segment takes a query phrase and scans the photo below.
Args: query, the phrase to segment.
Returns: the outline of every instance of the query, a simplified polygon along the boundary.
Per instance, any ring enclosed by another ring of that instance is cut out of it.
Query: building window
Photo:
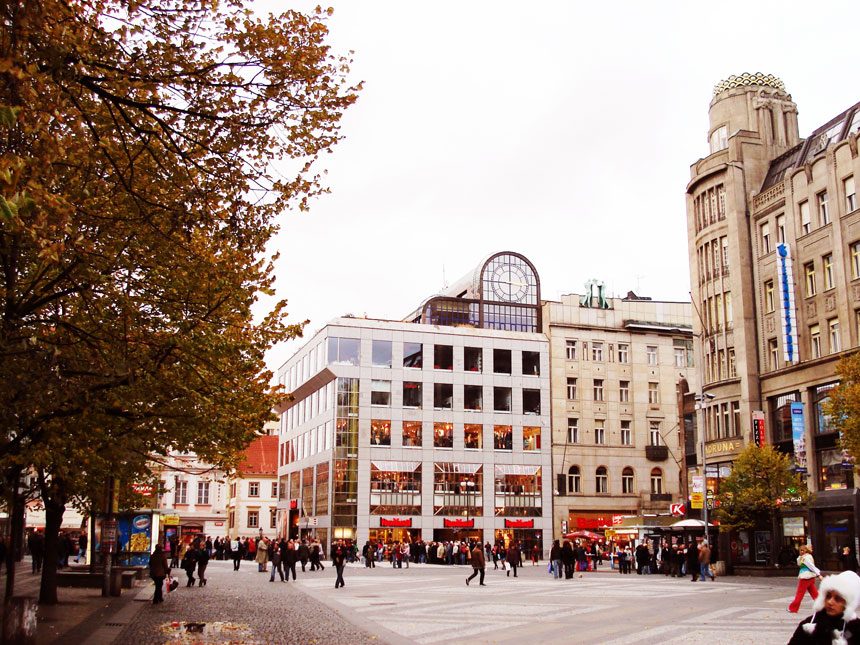
[[[541,394],[539,389],[523,389],[522,392],[523,414],[532,415],[541,415]]]
[[[816,284],[814,263],[811,262],[804,265],[805,282],[806,292],[806,297],[810,297],[816,295]]]
[[[629,403],[630,385],[630,381],[619,381],[619,401],[622,403]]]
[[[595,470],[595,493],[608,493],[608,476],[606,467],[600,466]]]
[[[386,420],[372,419],[371,422],[371,436],[370,434],[371,445],[378,446],[391,446],[391,420]]]
[[[769,223],[765,222],[760,225],[760,238],[761,250],[762,254],[767,254],[771,252],[771,244]]]
[[[270,508],[270,524],[269,529],[277,529],[277,508]]]
[[[251,511],[248,511],[247,520],[247,528],[258,528],[259,524],[259,511],[255,510]]]
[[[577,397],[577,379],[573,377],[567,377],[567,400],[575,400]]]
[[[493,349],[493,372],[497,374],[512,374],[511,365],[511,351],[502,349]]]
[[[453,391],[453,385],[446,383],[434,383],[434,409],[452,409]]]
[[[390,406],[391,390],[391,382],[386,380],[371,380],[371,405],[376,406]]]
[[[618,345],[618,362],[621,363],[625,363],[625,364],[629,362],[629,345],[620,343]]]
[[[775,299],[774,284],[773,280],[769,280],[764,283],[764,288],[765,310],[767,313],[771,313],[775,311]]]
[[[391,368],[392,364],[392,341],[376,340],[372,340],[372,365],[375,367],[380,367]]]
[[[799,209],[800,215],[802,236],[811,232],[811,222],[809,210],[809,206],[808,201],[804,201],[799,204]]]
[[[271,497],[274,499],[278,499],[279,487],[279,483],[276,481],[271,483]]]
[[[662,440],[660,432],[660,421],[649,421],[649,440],[651,446],[658,446],[662,445]]]
[[[785,243],[786,241],[785,219],[785,215],[778,215],[776,218],[776,229],[777,243]]]
[[[778,343],[777,339],[768,339],[768,359],[769,369],[772,371],[779,369],[779,358]]]
[[[464,447],[467,449],[481,449],[483,445],[483,425],[479,424],[464,424]]]
[[[681,368],[685,368],[687,365],[687,360],[685,348],[681,347],[674,347],[674,355],[675,367]]]
[[[182,505],[187,504],[187,481],[181,480],[177,480],[175,486],[175,505]]]
[[[634,473],[633,469],[629,467],[625,467],[622,472],[622,494],[633,494],[634,484]]]
[[[403,406],[413,408],[422,408],[422,383],[418,382],[403,382]]]
[[[506,425],[494,425],[494,449],[499,450],[512,451],[512,426]]]
[[[592,361],[604,361],[603,350],[603,342],[596,342],[592,341]]]
[[[567,490],[568,494],[581,492],[581,475],[579,466],[574,465],[569,468],[567,476]]]
[[[654,405],[659,404],[659,394],[658,383],[654,382],[648,382],[648,403]]]
[[[422,431],[423,425],[421,421],[402,421],[402,445],[405,447],[422,447]]]
[[[422,369],[423,365],[423,347],[422,343],[406,342],[402,345],[404,349],[403,366],[405,368]]]
[[[627,420],[622,420],[620,423],[620,436],[621,444],[627,446],[632,446],[632,438],[631,421]]]
[[[810,350],[812,359],[821,357],[821,349],[820,328],[818,324],[810,326],[809,330],[810,334]]]
[[[344,338],[330,337],[328,340],[328,359],[330,364],[343,365],[352,365],[356,366],[360,364],[360,343],[359,339],[353,338]]]
[[[729,374],[729,378],[734,378],[737,376],[735,354],[735,349],[729,349],[728,352]]]
[[[248,482],[248,497],[259,497],[260,493],[260,486],[259,482]]]
[[[483,387],[479,385],[464,385],[464,408],[467,410],[478,411],[482,411],[482,403]]]
[[[822,258],[823,262],[824,287],[825,291],[834,288],[833,265],[832,255],[828,254]]]
[[[482,364],[482,348],[470,347],[464,347],[464,370],[468,372],[483,373]]]
[[[832,319],[828,321],[830,344],[830,353],[838,353],[841,349],[841,343],[839,327],[839,319]]]
[[[653,468],[651,472],[651,493],[656,495],[663,494],[663,478],[661,469],[657,468]]]
[[[655,346],[646,346],[646,354],[647,364],[651,366],[656,366],[658,363],[658,348]]]
[[[860,278],[860,242],[856,242],[850,245],[851,259],[852,275],[852,279]]]
[[[235,482],[231,482],[230,485],[230,498],[235,498],[237,493],[237,483]]]
[[[595,444],[600,445],[605,445],[606,442],[605,437],[605,420],[595,420],[594,425],[594,432]]]
[[[843,188],[845,196],[846,209],[846,213],[853,212],[856,208],[856,198],[854,177],[850,176],[843,180]]]
[[[434,369],[445,370],[453,370],[453,347],[445,345],[434,345]]]
[[[434,425],[434,448],[453,448],[453,423],[446,423],[436,422]]]
[[[576,444],[580,442],[579,434],[578,419],[572,418],[568,418],[568,443]]]
[[[539,451],[541,448],[541,428],[536,426],[523,426],[523,451]]]
[[[522,372],[524,376],[540,376],[540,353],[532,351],[522,351]]]
[[[603,379],[594,379],[593,384],[593,400],[597,402],[602,402],[604,398],[603,396],[604,392],[604,383]]]
[[[823,226],[830,223],[828,200],[828,195],[827,191],[823,191],[817,195],[820,220],[820,225]]]
[[[511,388],[505,387],[494,387],[494,411],[499,412],[511,412],[511,407],[512,392]]]
[[[197,489],[197,504],[203,505],[207,505],[211,502],[209,500],[210,486],[210,482],[198,482]]]
[[[566,360],[573,361],[577,360],[578,340],[566,340]]]
[[[728,147],[727,138],[727,126],[723,125],[714,130],[711,134],[709,140],[711,155]]]

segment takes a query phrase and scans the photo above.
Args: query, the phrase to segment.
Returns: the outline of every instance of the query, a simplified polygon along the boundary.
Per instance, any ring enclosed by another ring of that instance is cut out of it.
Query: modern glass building
[[[277,377],[292,396],[281,408],[279,456],[280,532],[292,536],[314,534],[326,544],[333,539],[432,540],[476,539],[486,542],[515,539],[547,549],[552,527],[549,371],[549,343],[541,332],[539,278],[530,261],[515,253],[496,253],[442,294],[428,299],[405,322],[343,317],[330,322],[282,366]]]

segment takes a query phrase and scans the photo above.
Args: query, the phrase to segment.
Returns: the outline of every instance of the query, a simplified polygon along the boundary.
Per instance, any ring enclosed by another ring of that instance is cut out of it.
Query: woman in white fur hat
[[[860,620],[857,613],[858,605],[860,605],[860,576],[850,570],[826,577],[822,582],[813,607],[815,613],[800,623],[789,641],[789,645],[839,645],[860,644]]]

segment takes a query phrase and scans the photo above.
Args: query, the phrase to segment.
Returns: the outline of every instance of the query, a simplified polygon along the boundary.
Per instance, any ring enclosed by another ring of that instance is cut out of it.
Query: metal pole
[[[702,422],[700,433],[700,442],[702,457],[702,470],[704,490],[703,514],[704,528],[704,534],[706,541],[708,538],[708,493],[706,459],[705,445],[706,399],[704,392],[703,385],[700,383],[700,406]]]

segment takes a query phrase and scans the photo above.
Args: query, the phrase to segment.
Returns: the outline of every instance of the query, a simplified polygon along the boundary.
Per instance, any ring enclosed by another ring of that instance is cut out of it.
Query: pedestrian
[[[554,579],[562,579],[562,562],[561,558],[562,554],[562,550],[560,545],[559,540],[554,540],[551,547],[550,554],[550,560]]]
[[[402,542],[400,550],[401,552],[401,569],[402,567],[402,563],[405,561],[407,570],[409,568],[410,554],[410,545],[406,542]]]
[[[322,556],[322,548],[320,542],[315,540],[310,549],[311,571],[318,570],[322,571],[326,568],[321,564]],[[374,568],[375,564],[373,564]]]
[[[687,546],[686,557],[686,563],[687,573],[691,575],[691,581],[693,582],[697,581],[701,571],[699,566],[698,549],[695,541],[691,541]]]
[[[860,642],[860,619],[858,619],[857,609],[860,602],[860,577],[852,571],[845,571],[837,575],[829,576],[822,581],[819,596],[815,601],[813,607],[813,615],[803,620],[797,627],[789,642],[789,645],[822,644],[828,645],[835,644],[843,645]]]
[[[373,548],[368,540],[362,550],[362,556],[364,559],[364,563],[366,568],[370,568],[375,567],[375,560],[373,552]]]
[[[233,538],[230,543],[230,552],[232,557],[233,563],[233,570],[237,571],[239,570],[242,557],[242,546],[240,540],[237,538]]]
[[[268,538],[260,538],[260,540],[257,547],[255,559],[258,565],[258,572],[267,572],[268,552]]]
[[[710,577],[712,581],[715,581],[715,577],[710,568],[710,564],[711,552],[708,541],[704,540],[702,543],[698,553],[698,559],[700,570],[701,581],[705,581],[706,577]]]
[[[271,569],[270,582],[274,582],[276,571],[279,575],[281,582],[286,582],[282,565],[282,560],[281,551],[278,545],[276,545],[273,540],[271,547],[270,561],[272,565]]]
[[[195,580],[194,575],[197,563],[197,552],[196,548],[189,547],[188,545],[184,545],[186,548],[181,560],[181,568],[186,571],[187,579],[186,587],[193,587]]]
[[[562,546],[561,553],[561,557],[564,570],[565,579],[572,579],[574,566],[575,557],[570,541],[565,540]]]
[[[197,562],[198,584],[199,587],[206,586],[207,582],[207,578],[204,575],[210,559],[211,547],[211,542],[209,548],[205,547],[205,543],[200,545],[197,551]]]
[[[282,541],[283,548],[281,553],[282,561],[282,565],[284,568],[286,579],[288,581],[291,573],[294,581],[296,580],[296,563],[298,559],[298,554],[293,540],[289,540],[288,542]],[[346,552],[344,552],[344,557],[346,557]]]
[[[486,562],[483,551],[479,544],[471,551],[471,565],[473,569],[472,575],[466,578],[467,587],[472,579],[479,575],[479,586],[486,586],[484,582]]]
[[[41,572],[44,555],[44,537],[39,531],[33,531],[28,538],[28,547],[32,560],[32,575]]]
[[[820,596],[815,586],[816,579],[821,579],[821,572],[815,565],[812,553],[813,551],[812,545],[806,544],[800,546],[800,555],[797,559],[797,563],[799,568],[797,587],[795,597],[788,607],[789,613],[797,613],[804,596],[807,590],[814,601]]]
[[[83,559],[84,563],[86,563],[87,553],[88,537],[86,532],[81,532],[78,538],[78,554],[76,558],[76,563]]]
[[[163,583],[168,574],[170,569],[166,555],[160,543],[156,545],[154,550],[150,557],[149,566],[149,574],[154,583],[155,589],[153,600],[153,604],[157,604],[164,601],[163,592]]]
[[[298,560],[300,561],[302,570],[304,573],[306,570],[306,565],[309,559],[309,551],[306,540],[307,539],[303,539],[298,547]]]
[[[539,563],[540,557],[540,548],[536,542],[531,551],[533,566],[535,566]]]
[[[850,546],[844,546],[840,558],[840,566],[843,571],[852,571],[857,573],[858,569],[858,565],[857,560]]]
[[[517,568],[522,565],[522,555],[519,543],[515,540],[507,552],[507,561],[511,568],[507,571],[507,575],[509,578],[512,569],[515,579],[517,576]]]
[[[637,575],[642,575],[644,567],[646,567],[648,562],[649,554],[647,546],[643,543],[640,543],[635,549],[636,571]]]
[[[169,539],[169,543],[171,556],[170,567],[173,568],[179,566],[179,561],[180,553],[179,555],[180,546],[178,538],[174,533]]]
[[[335,588],[341,587],[345,586],[343,575],[345,567],[347,554],[347,549],[344,545],[343,540],[339,539],[332,549],[332,563],[336,570],[337,574]]]

